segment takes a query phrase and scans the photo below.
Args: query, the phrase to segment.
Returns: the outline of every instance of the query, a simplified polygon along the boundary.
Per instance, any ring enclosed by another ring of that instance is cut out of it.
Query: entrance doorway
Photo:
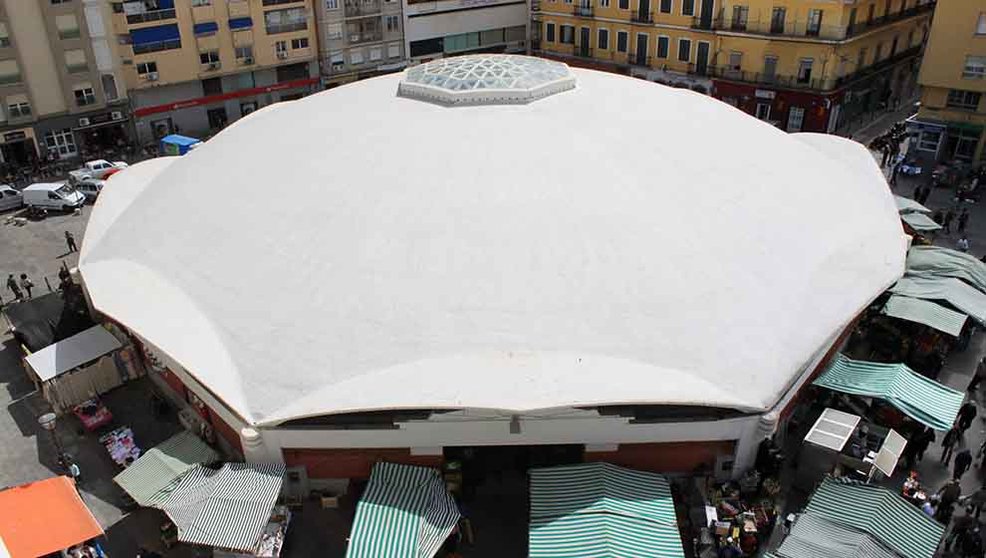
[[[0,160],[9,167],[15,168],[22,168],[30,166],[33,162],[36,153],[33,140],[26,138],[21,140],[8,142],[0,144]]]
[[[641,33],[637,35],[636,42],[636,59],[638,65],[647,66],[648,65],[648,43],[649,35]]]
[[[216,108],[207,110],[207,115],[210,129],[220,129],[224,127],[228,121],[227,113],[225,107]]]
[[[699,27],[703,29],[711,29],[714,15],[714,0],[702,0],[702,3],[700,12]]]
[[[590,43],[591,45],[591,30],[587,27],[582,27],[580,30],[580,40],[577,49],[579,55],[585,57],[591,56]]]
[[[650,0],[639,0],[638,9],[638,21],[645,22],[651,22],[650,7]],[[646,51],[643,53],[646,54]]]
[[[699,42],[697,48],[695,71],[697,75],[703,76],[707,74],[710,50],[710,44],[706,42]]]

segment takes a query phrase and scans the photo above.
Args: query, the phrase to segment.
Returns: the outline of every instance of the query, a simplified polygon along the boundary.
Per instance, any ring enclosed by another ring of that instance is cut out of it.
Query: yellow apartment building
[[[936,2],[929,0],[534,0],[532,50],[539,55],[561,58],[573,64],[614,71],[709,94],[788,131],[835,132],[875,110],[908,100],[914,93],[919,58]]]
[[[148,143],[170,133],[180,133],[200,137],[216,132],[232,121],[271,103],[299,98],[317,88],[318,76],[316,29],[312,0],[133,0],[112,3],[114,32],[126,46],[123,61],[126,84],[129,90],[139,141]]]
[[[936,9],[930,35],[920,71],[919,80],[922,89],[920,110],[910,123],[910,128],[917,141],[914,145],[919,155],[937,160],[955,160],[967,162],[982,162],[984,152],[984,128],[986,124],[986,17],[986,0],[943,0]]]
[[[71,159],[90,152],[102,152],[128,140],[129,130],[126,91],[122,81],[123,72],[117,53],[118,47],[109,25],[110,17],[109,4],[100,0],[0,0],[0,162],[17,167],[29,166],[39,159]]]

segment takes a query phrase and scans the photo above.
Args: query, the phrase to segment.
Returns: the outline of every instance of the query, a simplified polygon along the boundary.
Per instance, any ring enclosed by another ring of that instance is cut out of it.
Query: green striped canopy
[[[986,293],[986,264],[973,256],[956,250],[932,246],[914,246],[908,252],[906,262],[906,269],[908,274],[921,277],[951,277],[960,279],[968,283],[982,292]]]
[[[805,515],[823,519],[836,524],[852,528],[872,536],[883,545],[904,558],[933,558],[945,528],[894,491],[877,485],[827,477],[812,496],[805,510]]]
[[[883,314],[901,319],[923,324],[958,338],[968,317],[964,314],[954,311],[932,301],[893,295],[888,300],[882,311]]]
[[[968,315],[981,324],[986,325],[986,294],[980,291],[959,279],[951,277],[930,276],[926,277],[907,274],[889,289],[891,293],[918,299],[945,301],[956,309]]]
[[[219,460],[219,455],[196,435],[187,431],[183,431],[143,454],[121,473],[114,477],[114,481],[141,506],[149,506],[163,501],[178,483],[184,474],[199,464],[208,464]]]
[[[662,558],[683,558],[684,554],[669,485],[662,475],[622,468],[608,463],[596,462],[567,466],[535,469],[530,472],[531,493],[529,558],[601,558],[635,556]]]
[[[432,558],[458,523],[460,514],[438,471],[430,468],[385,462],[379,462],[373,467],[368,485],[358,504],[346,554],[346,558]]]
[[[813,514],[802,514],[797,519],[788,535],[777,549],[776,554],[777,558],[844,558],[848,557],[883,558],[901,558],[899,554],[891,550],[869,533],[824,518]]]
[[[938,231],[943,227],[923,213],[915,212],[910,213],[903,213],[900,218],[914,230],[920,232]]]
[[[854,360],[839,354],[822,374],[815,380],[814,384],[836,391],[857,395],[884,399],[912,418],[936,430],[943,431],[952,428],[965,394],[918,374],[903,364],[879,363]]]

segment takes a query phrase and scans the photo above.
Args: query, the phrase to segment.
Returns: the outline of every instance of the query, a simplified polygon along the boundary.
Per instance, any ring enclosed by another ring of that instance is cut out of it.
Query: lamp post
[[[53,413],[49,412],[39,417],[38,420],[39,425],[50,433],[57,455],[57,461],[62,465],[62,457],[64,453],[56,433],[56,424],[57,416]]]

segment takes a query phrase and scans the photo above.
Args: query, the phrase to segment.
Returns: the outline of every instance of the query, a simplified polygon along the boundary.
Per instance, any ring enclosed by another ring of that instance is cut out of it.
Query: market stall
[[[982,325],[986,325],[986,295],[962,280],[952,277],[922,277],[906,275],[890,288],[891,293],[909,297],[935,301],[944,301],[959,311],[968,315]]]
[[[92,398],[72,407],[73,414],[79,419],[85,429],[91,433],[111,423],[113,418],[112,414],[106,406],[97,398]]]
[[[957,338],[962,334],[963,329],[968,321],[968,316],[950,309],[931,301],[895,295],[891,295],[881,311],[884,315],[924,325]]]
[[[131,428],[124,426],[115,429],[105,434],[99,438],[100,443],[105,447],[111,459],[120,467],[125,468],[129,466],[140,457],[141,451],[134,439],[134,435]]]
[[[204,143],[199,139],[177,134],[172,134],[161,138],[159,147],[161,155],[168,156],[177,156],[184,155]]]
[[[192,432],[182,431],[159,445],[149,450],[138,458],[128,467],[113,479],[138,505],[151,506],[164,501],[185,474],[199,465],[207,465],[219,460],[219,454]]]
[[[5,489],[0,492],[0,538],[9,558],[33,558],[59,553],[67,555],[73,550],[86,550],[101,558],[105,556],[99,540],[103,535],[102,529],[77,492],[74,481],[67,477],[61,476]]]
[[[924,213],[912,212],[914,213],[906,213],[901,215],[901,220],[914,231],[920,233],[926,233],[935,232],[943,228]]]
[[[915,246],[908,251],[906,263],[906,271],[909,275],[928,278],[939,277],[950,277],[960,279],[968,283],[982,292],[986,293],[986,264],[975,257],[968,254],[955,250],[933,246]]]

